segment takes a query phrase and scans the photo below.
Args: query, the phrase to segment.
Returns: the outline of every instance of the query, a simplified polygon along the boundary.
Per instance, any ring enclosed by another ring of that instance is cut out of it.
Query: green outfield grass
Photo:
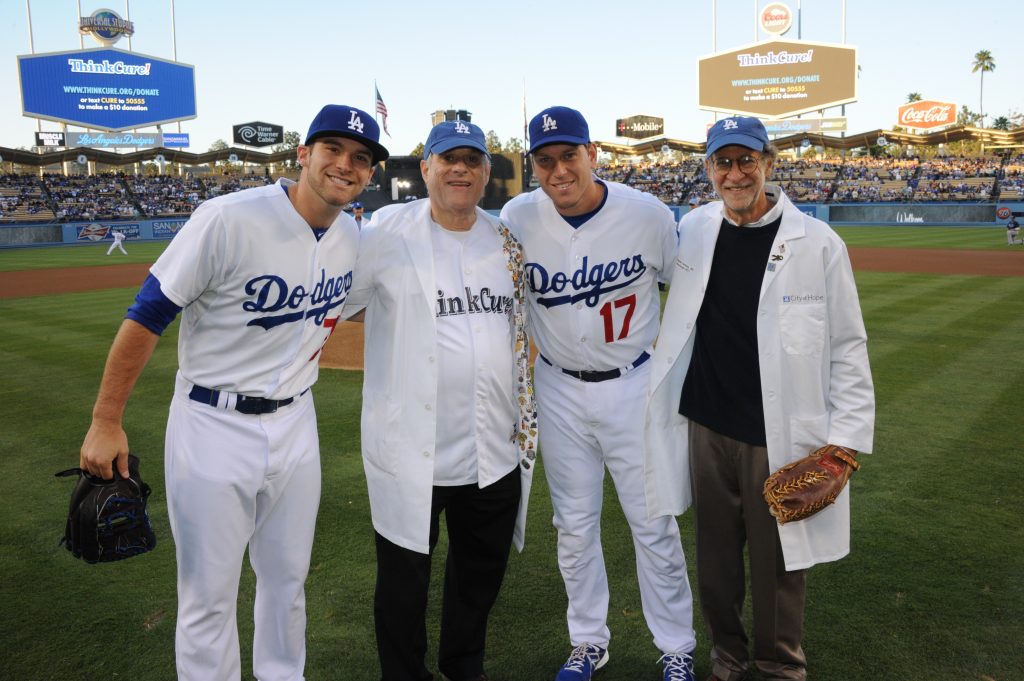
[[[834,228],[850,247],[934,248],[943,249],[1000,250],[1008,249],[1005,227],[996,225],[983,227],[971,226],[927,227],[859,226],[843,226]],[[1019,250],[1024,251],[1024,247],[1016,246]]]
[[[0,249],[0,272],[32,269],[95,266],[154,262],[170,242],[166,241],[152,241],[140,242],[126,241],[124,245],[128,255],[123,254],[116,250],[110,255],[105,255],[111,244],[110,240],[96,243],[66,245],[36,248]]]
[[[846,226],[835,228],[849,246],[915,248],[981,249],[1002,250],[1007,248],[1005,229],[999,226],[985,227],[935,227]],[[0,249],[0,272],[42,268],[71,267],[153,262],[167,246],[169,241],[126,242],[127,256],[116,251],[109,256],[105,255],[110,243],[105,241],[94,244],[82,244],[36,248]]]
[[[814,681],[1017,681],[1024,666],[1024,546],[1021,429],[1017,404],[1024,390],[1020,343],[1024,335],[1024,279],[863,272],[858,274],[878,401],[875,451],[853,478],[852,554],[839,562],[816,567],[810,572],[805,643]],[[0,677],[30,681],[165,680],[174,678],[175,567],[173,542],[167,525],[162,464],[163,433],[176,359],[174,323],[144,373],[126,415],[126,430],[154,492],[150,509],[160,542],[154,553],[119,563],[88,567],[57,546],[72,482],[52,474],[75,463],[108,347],[135,289],[115,289],[93,293],[0,300],[0,370],[4,417],[0,437],[0,575]],[[373,538],[359,453],[360,372],[324,371],[314,391],[320,416],[324,487],[307,596],[309,617],[307,678],[313,681],[378,679],[372,622]],[[493,681],[534,681],[552,678],[568,651],[564,593],[556,565],[552,513],[543,474],[539,469],[531,499],[526,551],[513,557],[489,633],[488,669]],[[598,675],[598,681],[657,681],[661,670],[642,617],[630,537],[609,481],[603,531],[611,585],[611,661]],[[243,667],[250,679],[253,577],[245,570],[239,612]],[[698,614],[698,680],[709,673],[707,638]],[[693,558],[692,523],[688,514],[679,519],[685,550]],[[432,656],[436,650],[438,584],[435,578],[430,629]],[[47,250],[73,254],[76,249],[37,249],[18,253],[20,257]]]

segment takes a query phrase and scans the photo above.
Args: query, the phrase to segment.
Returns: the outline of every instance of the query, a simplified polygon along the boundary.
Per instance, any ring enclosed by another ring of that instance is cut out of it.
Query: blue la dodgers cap
[[[751,117],[730,117],[716,122],[708,131],[706,147],[706,157],[710,157],[713,153],[722,147],[729,145],[739,145],[757,151],[763,151],[770,142],[765,127],[759,119]]]
[[[559,143],[577,145],[585,145],[590,143],[589,126],[581,113],[574,109],[562,106],[552,106],[538,113],[529,123],[530,153],[548,144]]]
[[[423,158],[427,159],[431,154],[439,154],[460,147],[470,147],[489,155],[484,134],[480,127],[467,121],[457,120],[441,122],[432,128],[424,145]]]
[[[358,141],[371,149],[375,164],[389,159],[389,151],[380,144],[380,128],[372,116],[360,109],[346,105],[328,104],[322,108],[313,120],[306,135],[304,145],[308,145],[318,137],[328,135],[348,138]]]

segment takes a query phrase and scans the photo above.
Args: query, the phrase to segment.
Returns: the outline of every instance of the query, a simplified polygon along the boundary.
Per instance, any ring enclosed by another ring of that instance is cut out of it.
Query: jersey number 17
[[[636,307],[636,294],[634,293],[628,296],[612,301],[607,302],[599,309],[604,322],[605,342],[610,343],[627,337],[629,332],[630,321]],[[615,334],[613,309],[617,310],[624,307],[627,308],[622,319],[621,328],[617,336]]]

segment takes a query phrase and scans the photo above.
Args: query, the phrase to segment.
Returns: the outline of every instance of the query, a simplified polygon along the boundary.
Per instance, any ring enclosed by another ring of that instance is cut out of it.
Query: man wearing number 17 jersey
[[[540,353],[535,366],[540,442],[558,536],[558,562],[568,597],[567,619],[572,652],[555,681],[586,681],[607,662],[610,633],[607,623],[609,592],[600,532],[604,472],[607,467],[633,538],[643,613],[661,657],[665,681],[692,681],[692,653],[695,646],[691,595],[676,521],[666,516],[649,520],[645,501],[642,445],[651,351],[659,328],[659,280],[667,281],[678,244],[673,213],[653,196],[616,183],[598,180],[593,174],[597,151],[581,113],[558,105],[542,111],[529,122],[530,152],[540,189],[517,197],[505,206],[501,217],[524,247],[531,335]]]

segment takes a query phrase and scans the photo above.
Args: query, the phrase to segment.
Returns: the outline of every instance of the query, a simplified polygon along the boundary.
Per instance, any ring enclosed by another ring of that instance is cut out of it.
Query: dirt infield
[[[75,268],[55,268],[4,272],[0,272],[0,298],[52,295],[131,286],[140,286],[148,274],[150,264],[139,263],[135,264],[106,265]]]
[[[1009,247],[1004,251],[929,249],[903,249],[874,247],[849,248],[854,270],[868,271],[1003,276],[1024,276],[1024,247]]]
[[[1024,248],[1008,247],[1006,251],[992,251],[929,249],[851,248],[850,255],[855,270],[866,271],[999,276],[1024,276]],[[42,269],[0,273],[0,298],[52,295],[121,287],[139,286],[148,274],[149,264],[129,264],[60,269]],[[363,365],[363,324],[344,322],[339,324],[324,350],[321,365],[328,368],[361,369]]]

